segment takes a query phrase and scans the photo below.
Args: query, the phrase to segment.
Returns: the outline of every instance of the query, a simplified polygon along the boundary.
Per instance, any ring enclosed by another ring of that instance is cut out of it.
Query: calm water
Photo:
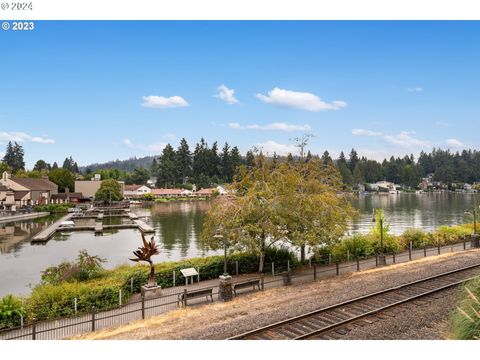
[[[128,259],[136,248],[141,245],[140,233],[136,230],[124,230],[114,231],[98,236],[88,232],[60,233],[45,244],[35,245],[30,243],[31,238],[55,219],[46,218],[8,224],[0,224],[0,296],[10,293],[29,294],[29,284],[37,284],[40,280],[40,272],[49,266],[58,264],[64,260],[74,260],[80,250],[86,249],[90,254],[98,255],[108,260],[104,267],[111,268],[120,264],[129,263]],[[394,233],[401,233],[407,228],[414,227],[431,230],[441,225],[458,224],[469,220],[464,214],[464,210],[472,206],[475,196],[480,205],[480,194],[402,194],[385,196],[363,196],[353,200],[354,206],[359,209],[360,216],[352,223],[350,232],[368,232],[372,225],[372,209],[382,207]],[[161,203],[149,208],[136,208],[132,210],[156,229],[156,238],[161,247],[161,254],[153,259],[157,262],[210,255],[215,254],[200,247],[198,239],[205,214],[211,204],[207,202],[187,202],[183,203]],[[129,222],[128,219],[104,219],[104,222],[116,224]],[[85,220],[85,225],[90,225],[90,220]]]

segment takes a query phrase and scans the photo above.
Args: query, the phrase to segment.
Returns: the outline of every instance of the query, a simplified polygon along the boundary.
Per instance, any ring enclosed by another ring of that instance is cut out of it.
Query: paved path
[[[36,326],[36,339],[50,340],[67,338],[94,330],[98,330],[128,323],[133,321],[142,319],[142,304],[139,294],[135,294],[124,307],[98,313],[94,315],[90,314],[71,318],[40,322]],[[218,279],[197,282],[191,285],[164,289],[156,294],[148,294],[144,304],[144,314],[146,318],[162,314],[179,308],[177,303],[179,294],[183,293],[184,289],[191,291],[203,288],[213,288],[214,301],[218,301]],[[312,282],[314,278],[314,268],[307,266],[305,268],[295,271],[292,275],[292,284]],[[32,339],[32,326],[0,334],[0,340],[14,338],[27,340]],[[318,266],[316,274],[318,280],[336,276],[337,269],[335,264],[331,265]],[[284,286],[282,276],[265,275],[264,281],[266,289]],[[357,261],[339,264],[339,274],[344,274],[357,271]],[[361,271],[376,268],[376,258],[359,261]],[[449,252],[459,252],[464,250],[463,243],[441,247],[441,254]],[[395,263],[404,263],[409,261],[409,251],[395,255]],[[257,274],[234,276],[234,282],[238,282],[253,278],[258,278]],[[425,254],[423,248],[412,251],[412,260],[423,258]],[[205,304],[205,299],[199,299],[189,300],[189,306],[194,306],[200,304]],[[438,248],[431,248],[426,251],[426,256],[434,256],[438,254]],[[387,265],[391,265],[394,257],[387,255]],[[467,241],[466,246],[467,250],[471,248],[471,244]],[[240,297],[242,292],[249,292],[248,288],[239,292]]]
[[[38,218],[43,217],[50,215],[50,213],[48,212],[32,212],[34,213],[21,214],[8,216],[4,216],[0,217],[0,223],[7,223],[11,222],[20,221]]]

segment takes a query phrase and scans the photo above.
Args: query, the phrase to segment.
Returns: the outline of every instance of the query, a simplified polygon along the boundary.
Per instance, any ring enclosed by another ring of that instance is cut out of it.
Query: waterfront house
[[[61,193],[53,195],[51,200],[53,204],[61,204],[66,203],[75,204],[80,203],[84,201],[83,194],[81,193],[72,192],[66,191],[65,193]],[[89,199],[86,200],[89,201]]]
[[[12,208],[15,204],[14,192],[9,187],[2,185],[0,185],[0,208],[2,209],[11,210]]]
[[[182,197],[187,195],[183,195],[185,190],[183,189],[166,189],[163,188],[159,189],[151,189],[151,194],[156,198],[163,198]]]
[[[141,197],[146,194],[151,194],[152,190],[152,189],[147,186],[143,185],[125,185],[124,190],[124,197],[128,199]]]
[[[20,178],[12,177],[8,172],[4,172],[0,181],[0,184],[10,189],[14,192],[15,206],[31,206],[51,203],[51,196],[58,193],[58,186],[54,183],[48,180],[48,178]]]
[[[202,197],[210,197],[214,195],[216,193],[221,196],[223,196],[228,195],[228,191],[224,188],[222,186],[218,186],[215,188],[208,188],[202,189],[194,193],[195,196]]]
[[[97,176],[91,180],[79,180],[75,181],[75,193],[82,193],[84,198],[94,199],[95,195],[100,188],[102,181]],[[125,186],[125,182],[117,181],[121,188],[121,193],[124,197]]]
[[[376,186],[377,184],[379,191],[380,189],[397,190],[398,185],[395,184],[391,182],[385,181],[380,181],[376,182]]]

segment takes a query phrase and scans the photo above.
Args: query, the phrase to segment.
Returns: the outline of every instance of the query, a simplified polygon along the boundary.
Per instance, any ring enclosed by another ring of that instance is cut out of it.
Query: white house
[[[377,188],[382,188],[390,190],[396,190],[398,186],[398,185],[395,184],[391,182],[385,181],[379,181],[375,184],[379,187]]]
[[[124,197],[127,198],[137,198],[142,197],[142,196],[147,194],[151,194],[152,190],[148,186],[142,185],[125,185],[124,190]]]

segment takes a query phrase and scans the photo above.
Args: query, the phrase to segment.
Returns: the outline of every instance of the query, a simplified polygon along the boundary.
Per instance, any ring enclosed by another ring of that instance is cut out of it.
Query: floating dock
[[[147,233],[154,233],[155,231],[155,229],[141,220],[134,220],[134,222],[142,232]]]
[[[54,223],[50,226],[39,233],[32,238],[32,242],[41,242],[48,241],[49,238],[55,234],[55,233],[59,228],[62,222],[71,220],[74,215],[73,213],[67,215],[63,217],[59,220]]]

